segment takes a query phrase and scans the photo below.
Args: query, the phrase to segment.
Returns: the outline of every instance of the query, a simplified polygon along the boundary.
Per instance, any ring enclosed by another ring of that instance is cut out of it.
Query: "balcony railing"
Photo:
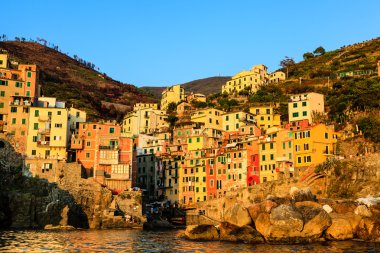
[[[100,144],[99,149],[104,150],[116,150],[118,149],[118,145],[101,145]]]
[[[48,129],[39,129],[38,132],[39,134],[44,135],[49,135],[51,130],[50,128]]]

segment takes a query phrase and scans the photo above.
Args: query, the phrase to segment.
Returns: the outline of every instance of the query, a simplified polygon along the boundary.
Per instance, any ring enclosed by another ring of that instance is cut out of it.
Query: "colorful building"
[[[108,186],[111,190],[120,191],[128,189],[132,186],[131,181],[132,177],[133,143],[134,145],[133,139],[121,136],[121,129],[120,125],[111,122],[105,123],[79,123],[78,133],[71,136],[71,149],[76,150],[76,161],[81,164],[86,173],[87,177],[92,177],[97,181]]]
[[[256,121],[256,120],[253,114],[241,111],[237,111],[239,112],[230,112],[222,114],[222,124],[223,122],[222,129],[222,130],[229,132],[228,131],[234,132],[232,131],[238,131],[241,126],[249,125],[253,125]]]
[[[161,106],[161,110],[167,110],[170,103],[174,103],[177,104],[180,102],[185,100],[185,93],[184,88],[183,88],[179,85],[175,85],[165,89],[162,93]]]
[[[18,97],[25,97],[26,101],[30,101],[32,103],[36,102],[36,101],[39,96],[39,91],[37,83],[37,69],[36,65],[18,64],[17,69],[9,68],[8,65],[8,57],[5,53],[0,55],[0,60],[3,64],[0,64],[0,125],[3,126],[3,130],[6,131],[7,116],[10,109],[10,101],[17,101],[12,98],[13,96]]]
[[[310,124],[313,123],[313,119],[316,114],[325,114],[324,105],[324,98],[323,94],[316,93],[312,92],[313,93],[309,93],[299,94],[291,96],[288,106],[289,122],[300,121],[306,119],[308,120]]]
[[[276,106],[272,104],[268,105],[259,105],[250,107],[249,111],[255,116],[257,126],[262,130],[265,130],[272,127],[280,127],[281,125],[280,115],[275,113],[275,110]]]
[[[222,86],[222,93],[232,93],[241,91],[246,90],[255,93],[262,85],[266,84],[268,80],[267,67],[262,64],[253,67],[251,70],[247,71],[245,70],[233,76],[231,80],[226,82],[226,84]]]
[[[286,74],[284,72],[280,71],[276,71],[276,72],[271,73],[267,76],[269,76],[269,81],[267,82],[272,83],[278,83],[282,81],[286,80]]]

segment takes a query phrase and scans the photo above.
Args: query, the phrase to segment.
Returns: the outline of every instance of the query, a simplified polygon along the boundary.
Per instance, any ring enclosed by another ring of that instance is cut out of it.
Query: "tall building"
[[[8,56],[5,54],[0,54],[0,121],[0,125],[5,127],[2,129],[6,131],[7,118],[8,114],[10,105],[10,101],[16,102],[19,100],[11,97],[25,98],[25,101],[29,101],[34,104],[39,96],[39,91],[37,83],[37,69],[36,65],[22,64],[17,65],[17,67],[12,65],[12,69],[8,63]]]
[[[158,110],[156,106],[146,107],[135,105],[135,110],[129,113],[124,117],[122,125],[122,135],[126,137],[138,136],[140,134],[145,134],[157,132],[169,124],[165,121],[167,118],[166,112],[162,110]],[[154,105],[153,103],[149,105]]]
[[[249,125],[253,125],[256,121],[256,120],[253,114],[241,111],[237,111],[239,112],[227,112],[223,114],[222,113],[223,128],[221,128],[225,131],[238,131],[241,126]]]
[[[179,85],[175,85],[165,89],[162,93],[161,106],[161,110],[167,110],[170,103],[174,103],[177,104],[180,102],[185,100],[185,93],[184,88],[183,88]]]
[[[255,92],[259,89],[261,85],[265,84],[268,81],[267,68],[265,65],[261,64],[253,67],[248,71],[245,70],[233,76],[231,80],[226,82],[226,84],[222,86],[222,93],[226,92],[227,93],[240,92],[238,91],[246,90],[251,92]]]
[[[275,113],[275,105],[269,104],[271,105],[259,105],[250,107],[249,111],[255,116],[257,126],[262,130],[265,130],[272,127],[280,127],[281,125],[280,115]]]
[[[86,121],[86,115],[84,111],[80,111],[76,109],[66,108],[64,102],[57,102],[55,98],[39,98],[38,103],[38,107],[29,107],[29,111],[26,152],[26,163],[32,172],[37,174],[46,170],[54,168],[59,161],[67,161],[67,149],[69,146],[71,132],[75,132],[76,124],[71,124],[71,122]]]
[[[324,114],[324,98],[323,94],[311,92],[312,93],[306,93],[302,94],[292,95],[288,104],[289,122],[300,121],[306,119],[308,120],[310,124],[313,123],[313,118],[318,114]]]
[[[121,129],[120,125],[111,122],[103,123],[87,122],[89,123],[79,123],[78,133],[71,136],[71,149],[76,150],[76,161],[82,165],[88,177],[93,177],[97,181],[108,186],[108,188],[119,192],[128,189],[132,186],[132,173],[133,151],[133,139],[121,136]]]

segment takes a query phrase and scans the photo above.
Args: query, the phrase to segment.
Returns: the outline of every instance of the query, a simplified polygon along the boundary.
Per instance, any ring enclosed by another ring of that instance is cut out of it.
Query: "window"
[[[87,141],[86,146],[89,147],[91,146],[91,142],[89,141]]]
[[[239,119],[239,114],[234,115],[236,116],[236,119]]]
[[[57,111],[57,115],[61,115],[62,112],[61,111]]]
[[[188,141],[190,143],[192,143],[192,138],[189,138]]]
[[[17,111],[17,107],[11,107],[11,113],[16,113]]]
[[[31,86],[31,82],[27,82],[27,87],[30,87]]]
[[[34,123],[34,130],[38,130],[39,126],[39,124],[38,123]]]
[[[113,134],[111,133],[115,133],[115,128],[114,127],[110,127],[109,132],[109,133]]]
[[[33,75],[32,74],[29,70],[27,73],[28,78],[29,78]]]
[[[262,155],[262,161],[265,161],[265,155]]]
[[[282,146],[282,149],[285,149],[286,148],[285,141]]]
[[[300,115],[298,114],[300,113],[296,112],[291,115],[294,117],[298,117]]]
[[[56,123],[55,126],[57,128],[62,128],[63,125],[60,123]]]
[[[26,96],[30,97],[28,96],[30,96],[30,91],[26,91]]]
[[[307,116],[307,111],[303,111],[302,115],[305,116]]]
[[[227,124],[226,129],[227,132],[229,130],[229,126]],[[1,106],[1,108],[2,108],[2,107]]]
[[[236,128],[238,129],[239,128],[239,124],[236,124]]]
[[[39,110],[35,110],[35,114],[34,112],[35,117],[38,117],[39,115]]]
[[[304,145],[304,150],[309,150],[309,145],[310,144],[306,143]]]
[[[5,91],[1,91],[0,94],[1,97],[4,97],[5,95]]]
[[[26,119],[24,117],[22,120],[22,124],[25,125],[26,123]]]
[[[272,143],[270,143],[270,149],[273,149],[274,148],[274,144]]]
[[[302,105],[304,108],[307,104],[307,102],[305,101],[304,102],[303,100]]]
[[[293,108],[297,108],[298,107],[298,103],[293,103]]]
[[[87,134],[89,138],[91,136],[91,132],[89,132]]]
[[[33,142],[37,142],[37,136],[33,136]]]
[[[178,130],[177,135],[180,136],[181,134],[180,130],[179,132]]]
[[[16,124],[16,118],[12,118],[12,124]]]
[[[226,116],[226,121],[230,120],[229,119],[229,116]]]
[[[301,163],[302,161],[301,157],[298,157],[298,163]]]
[[[288,144],[288,147],[291,148],[292,144],[291,145],[291,140]]]
[[[32,155],[36,155],[36,150],[32,150]]]
[[[90,153],[86,152],[86,158],[90,158]]]
[[[274,154],[270,154],[270,160],[274,160]]]
[[[295,148],[296,151],[300,151],[300,145],[296,145]]]
[[[325,139],[328,139],[328,133],[325,133]]]
[[[265,144],[262,144],[262,150],[265,150]]]
[[[200,137],[197,137],[196,141],[197,139],[197,142],[200,142]]]

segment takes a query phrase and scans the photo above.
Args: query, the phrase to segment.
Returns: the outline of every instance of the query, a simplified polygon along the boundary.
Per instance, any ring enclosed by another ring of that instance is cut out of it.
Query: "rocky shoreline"
[[[251,243],[288,244],[308,243],[330,240],[338,241],[355,239],[372,242],[380,242],[380,198],[364,198],[356,200],[344,200],[318,199],[312,193],[309,188],[301,189],[293,187],[287,196],[283,197],[279,197],[268,195],[266,199],[258,203],[254,203],[248,207],[238,206],[234,206],[236,215],[226,216],[222,222],[218,225],[204,224],[188,226],[185,233],[185,237],[191,240],[224,241]]]

